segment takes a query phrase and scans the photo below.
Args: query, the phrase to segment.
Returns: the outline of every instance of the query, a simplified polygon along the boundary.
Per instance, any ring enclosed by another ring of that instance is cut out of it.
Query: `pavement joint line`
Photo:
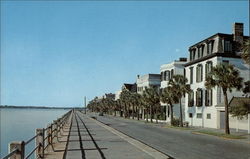
[[[108,130],[114,134],[120,137],[131,144],[145,152],[154,158],[159,159],[170,159],[170,157],[155,149],[141,142],[126,135],[113,128],[102,123],[96,120],[89,117],[88,118],[94,121],[99,125]]]

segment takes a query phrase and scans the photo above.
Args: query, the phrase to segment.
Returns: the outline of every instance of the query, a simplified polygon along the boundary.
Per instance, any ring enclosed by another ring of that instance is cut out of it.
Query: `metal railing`
[[[67,122],[72,111],[72,110],[63,115],[62,117],[55,120],[45,128],[40,129],[36,129],[36,135],[31,138],[25,142],[26,141],[14,142],[10,143],[9,148],[9,152],[11,152],[2,158],[3,159],[27,159],[31,157],[36,151],[35,158],[44,158],[44,150],[50,145],[52,145],[52,142],[55,137],[59,138],[58,137],[58,132],[62,132],[61,131]],[[34,139],[35,141],[35,145],[36,145],[34,149],[26,155],[25,152],[25,146],[26,146],[32,142]]]

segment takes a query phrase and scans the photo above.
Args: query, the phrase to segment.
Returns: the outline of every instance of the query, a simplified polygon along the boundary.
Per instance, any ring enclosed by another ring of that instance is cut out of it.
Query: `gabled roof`
[[[123,87],[132,92],[136,92],[137,88],[137,84],[136,83],[132,84],[125,83],[124,82]]]

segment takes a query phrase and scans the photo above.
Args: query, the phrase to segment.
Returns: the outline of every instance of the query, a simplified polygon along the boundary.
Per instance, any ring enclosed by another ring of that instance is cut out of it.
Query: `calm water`
[[[35,129],[38,128],[44,128],[50,123],[60,117],[64,114],[70,110],[56,109],[20,109],[16,108],[12,109],[8,108],[0,108],[0,156],[1,158],[7,154],[8,152],[8,144],[12,141],[26,141],[35,135]],[[34,142],[31,142],[26,149],[28,153],[29,152],[34,148]]]

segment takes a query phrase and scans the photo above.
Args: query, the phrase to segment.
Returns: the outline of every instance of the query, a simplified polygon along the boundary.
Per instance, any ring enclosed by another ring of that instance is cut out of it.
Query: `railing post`
[[[17,147],[18,151],[18,152],[10,157],[9,159],[24,159],[25,155],[25,142],[23,141],[19,142],[11,142],[9,145],[9,153],[16,149]]]
[[[43,130],[42,137],[42,155],[44,159],[44,155],[45,145],[45,129],[43,127],[42,132]]]
[[[49,124],[47,128],[47,142],[49,146],[51,143],[51,128],[50,130],[51,124]]]
[[[53,136],[56,136],[57,138],[57,121],[55,119],[53,122],[52,132],[53,130]],[[55,131],[56,129],[56,133]]]
[[[39,158],[43,158],[44,157],[42,153],[43,153],[43,144],[42,146],[43,142],[43,129],[38,128],[37,130],[36,128],[36,135],[39,135],[36,137],[35,144],[37,147],[39,145],[38,149],[36,149],[35,157],[36,155],[36,157],[39,156]]]
[[[53,131],[52,126],[53,128],[53,122],[50,126],[50,140],[52,142],[50,142],[52,146],[53,140]]]

